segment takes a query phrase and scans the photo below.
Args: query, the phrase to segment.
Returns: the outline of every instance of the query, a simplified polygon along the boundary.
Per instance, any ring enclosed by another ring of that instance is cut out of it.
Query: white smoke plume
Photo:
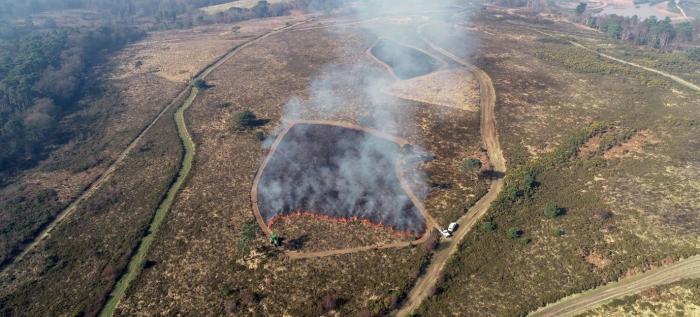
[[[337,127],[320,127],[316,125],[296,125],[285,137],[265,168],[258,186],[258,202],[261,213],[266,221],[297,211],[311,212],[339,218],[356,218],[382,224],[397,230],[421,234],[425,231],[425,219],[407,195],[401,190],[394,166],[399,162],[416,162],[406,159],[406,153],[400,146],[373,135]],[[394,80],[383,70],[376,67],[367,67],[366,63],[349,64],[345,63],[325,66],[312,82],[308,98],[293,98],[286,104],[284,120],[315,119],[354,121],[392,135],[400,134],[403,128],[416,122],[406,122],[404,109],[400,101],[384,93]],[[430,23],[430,36],[441,42],[450,38],[457,29],[445,22],[459,10],[452,1],[411,1],[385,0],[381,1],[361,1],[353,4],[354,15],[361,23],[357,26],[368,44],[380,39],[380,45],[373,50],[400,75],[412,76],[422,74],[440,66],[434,59],[408,46],[426,46],[418,31]],[[347,28],[329,29],[331,36],[343,37],[347,35]],[[425,198],[426,191],[419,191],[420,201]],[[404,169],[417,169],[417,166],[403,166]],[[462,49],[466,50],[469,41],[465,41]]]

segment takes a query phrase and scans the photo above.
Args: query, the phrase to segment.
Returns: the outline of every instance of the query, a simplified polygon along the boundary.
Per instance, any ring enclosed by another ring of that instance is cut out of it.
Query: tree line
[[[50,10],[83,9],[101,13],[106,20],[118,21],[122,23],[143,25],[145,21],[151,24],[153,29],[157,29],[190,27],[196,25],[215,23],[228,23],[255,18],[285,15],[293,10],[312,11],[330,10],[343,4],[346,0],[295,0],[278,3],[270,3],[265,0],[260,1],[253,7],[249,9],[234,8],[212,15],[203,12],[200,8],[223,3],[231,2],[231,0],[82,0],[30,0],[26,1],[6,0],[0,0],[0,17],[22,17]]]
[[[700,25],[697,21],[695,23],[687,22],[673,23],[669,16],[662,19],[652,16],[648,18],[642,19],[635,15],[631,17],[618,16],[614,14],[610,15],[596,15],[586,12],[587,7],[586,3],[580,3],[575,10],[577,22],[583,23],[604,33],[613,39],[620,40],[637,45],[647,46],[653,48],[665,50],[689,44],[696,40]]]

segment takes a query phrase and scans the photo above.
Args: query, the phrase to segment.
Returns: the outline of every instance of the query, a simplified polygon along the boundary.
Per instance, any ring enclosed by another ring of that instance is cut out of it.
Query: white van
[[[455,232],[459,225],[455,222],[451,222],[453,223],[450,223],[447,229],[447,231],[451,234]]]

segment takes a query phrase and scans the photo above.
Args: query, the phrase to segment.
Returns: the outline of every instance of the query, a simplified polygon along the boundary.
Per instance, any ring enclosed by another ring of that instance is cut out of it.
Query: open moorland
[[[172,118],[175,110],[184,100],[187,85],[183,80],[172,81],[158,73],[160,65],[181,69],[202,68],[213,61],[182,58],[190,54],[185,49],[195,51],[198,47],[179,44],[178,54],[162,56],[156,60],[145,58],[153,49],[148,43],[164,48],[163,43],[147,38],[124,50],[131,57],[114,56],[114,66],[106,70],[104,75],[117,90],[114,94],[118,104],[99,103],[84,112],[82,125],[100,121],[101,128],[83,142],[70,143],[45,162],[17,177],[14,185],[3,188],[3,198],[9,210],[16,211],[16,219],[8,218],[4,225],[28,227],[22,240],[27,242],[15,246],[15,256],[2,268],[2,311],[12,315],[79,314],[94,314],[100,310],[103,302],[128,262],[163,196],[176,175],[183,150]],[[291,20],[272,19],[262,22],[257,20],[247,29],[251,32],[237,35],[243,39],[286,25]],[[235,39],[228,40],[231,47],[225,48],[215,38],[219,32],[209,33],[217,48],[211,51],[222,55],[237,44]],[[62,288],[59,296],[52,285],[74,285]],[[153,37],[165,37],[169,35],[157,33]],[[10,217],[13,213],[3,213],[3,217]],[[31,238],[35,232],[39,232],[38,238]],[[202,37],[192,36],[197,39],[201,45]]]
[[[304,14],[301,1],[209,1],[179,14],[188,18],[261,17],[232,24],[215,24],[161,31],[150,30],[138,40],[110,54],[107,62],[93,71],[105,88],[100,98],[81,98],[82,110],[62,119],[59,126],[77,137],[56,146],[43,161],[0,180],[0,316],[521,316],[700,315],[700,87],[700,62],[685,53],[634,45],[583,25],[565,21],[579,4],[533,2],[519,9],[458,1],[440,2],[410,1],[396,7],[359,2],[342,9]],[[287,3],[294,7],[289,16],[268,17],[266,6]],[[613,1],[589,3],[595,14],[613,7]],[[681,10],[672,12],[675,20],[685,19]],[[157,22],[172,13],[161,12]]]
[[[568,41],[603,41],[598,34],[543,20],[513,15],[492,9],[461,25],[476,32],[495,34],[500,36],[481,36],[481,45],[473,58],[493,79],[497,95],[497,115],[501,140],[509,167],[504,191],[486,216],[483,226],[466,237],[457,256],[451,261],[435,293],[417,312],[424,316],[441,315],[457,309],[466,315],[479,315],[486,311],[493,315],[520,315],[567,295],[697,253],[697,201],[692,197],[698,182],[689,177],[697,167],[697,145],[690,135],[697,134],[697,93],[665,77],[601,57]]]
[[[402,100],[383,94],[384,108],[371,108],[368,96],[354,87],[367,86],[361,80],[369,74],[378,81],[395,81],[386,68],[365,52],[377,39],[363,36],[362,29],[343,28],[343,37],[338,38],[332,29],[313,28],[311,24],[298,26],[286,32],[274,35],[241,51],[211,74],[207,82],[212,85],[194,103],[188,113],[189,125],[197,145],[195,164],[191,177],[160,230],[148,259],[153,265],[144,270],[116,311],[119,315],[141,315],[197,312],[207,314],[242,312],[250,314],[307,316],[317,314],[324,300],[342,302],[337,311],[340,315],[385,314],[395,308],[408,291],[428,259],[433,243],[411,247],[371,250],[285,261],[285,254],[270,246],[256,223],[250,203],[250,192],[256,172],[266,152],[258,136],[276,136],[281,118],[313,120],[333,120],[379,129],[407,140],[432,156],[426,166],[428,183],[426,208],[443,226],[458,217],[485,192],[486,182],[478,177],[480,171],[460,168],[465,159],[485,157],[479,144],[479,116],[472,111]],[[281,235],[285,247],[304,251],[347,246],[354,235],[332,234],[356,229],[365,234],[365,244],[382,243],[382,235],[373,235],[374,227],[359,223],[350,225],[302,217],[272,225],[276,232],[284,233],[291,226],[306,226],[298,231],[309,233],[303,239]],[[236,114],[246,110],[252,110],[265,124],[242,130],[232,129]],[[394,119],[392,125],[380,126],[381,118],[389,115]],[[343,70],[343,76],[338,76],[333,70]],[[287,102],[293,96],[299,96],[297,101]],[[329,88],[333,89],[333,95],[326,97]],[[325,102],[343,103],[341,107]],[[184,302],[174,298],[188,298]]]

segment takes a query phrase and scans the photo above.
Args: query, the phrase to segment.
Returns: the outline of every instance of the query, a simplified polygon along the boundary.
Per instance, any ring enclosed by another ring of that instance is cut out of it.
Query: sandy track
[[[568,41],[573,45],[591,52],[593,52],[605,58],[624,64],[639,68],[668,78],[680,84],[697,92],[700,92],[700,87],[681,78],[675,75],[662,71],[652,68],[644,66],[631,62],[620,59],[607,54],[596,51],[581,44],[573,41]]]
[[[575,316],[610,301],[615,298],[632,295],[654,286],[672,283],[687,278],[700,278],[700,254],[677,262],[673,264],[655,269],[623,279],[617,282],[610,283],[594,289],[567,297],[555,303],[546,306],[528,315],[533,317],[554,316]]]
[[[488,193],[481,198],[467,213],[458,220],[459,228],[447,247],[436,252],[433,256],[425,274],[420,277],[413,288],[409,293],[401,308],[396,312],[396,316],[409,316],[427,297],[431,296],[437,282],[451,256],[456,253],[462,240],[487,212],[492,202],[497,198],[503,187],[503,182],[500,178],[493,181]],[[501,150],[496,127],[495,112],[495,104],[496,98],[494,86],[488,74],[428,40],[423,38],[432,49],[451,60],[461,65],[473,73],[479,83],[480,95],[481,120],[480,127],[482,140],[487,150],[489,158],[493,166],[494,172],[505,173],[506,169],[506,163]]]

